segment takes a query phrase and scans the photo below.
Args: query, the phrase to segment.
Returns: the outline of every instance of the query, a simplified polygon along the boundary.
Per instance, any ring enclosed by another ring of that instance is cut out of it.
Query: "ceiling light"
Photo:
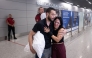
[[[79,6],[78,4],[77,6]]]
[[[84,9],[86,8],[85,6]]]
[[[89,0],[85,0],[90,4],[92,4]]]
[[[69,3],[71,2],[65,1],[65,3]]]
[[[73,5],[73,3],[67,2],[65,3]]]
[[[87,2],[90,4],[92,4],[91,2]]]

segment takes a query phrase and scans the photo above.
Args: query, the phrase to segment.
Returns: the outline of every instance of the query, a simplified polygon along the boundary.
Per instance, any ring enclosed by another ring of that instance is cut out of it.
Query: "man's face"
[[[48,14],[48,18],[50,21],[54,21],[54,20],[57,15],[55,10],[51,10],[50,14],[49,12]]]
[[[12,18],[12,16],[13,15],[9,14],[9,17]]]
[[[40,14],[44,12],[44,8],[40,8],[39,11]]]

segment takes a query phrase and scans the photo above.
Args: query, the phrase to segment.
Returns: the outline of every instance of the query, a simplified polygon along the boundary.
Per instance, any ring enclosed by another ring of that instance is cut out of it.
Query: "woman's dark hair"
[[[59,19],[60,23],[60,25],[58,29],[59,30],[61,28],[63,28],[63,21],[61,17],[57,17],[54,19],[54,23],[56,19]]]

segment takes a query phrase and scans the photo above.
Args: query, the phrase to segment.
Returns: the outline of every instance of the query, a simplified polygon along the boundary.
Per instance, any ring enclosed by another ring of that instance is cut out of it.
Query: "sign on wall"
[[[77,29],[78,29],[79,23],[79,19],[78,12],[74,12],[74,11],[70,13],[72,13],[71,17],[72,15],[72,29],[73,31]]]
[[[71,11],[63,10],[61,11],[61,15],[63,22],[63,27],[67,29],[69,33],[70,30],[71,32],[71,27],[72,23],[71,25],[72,22]]]

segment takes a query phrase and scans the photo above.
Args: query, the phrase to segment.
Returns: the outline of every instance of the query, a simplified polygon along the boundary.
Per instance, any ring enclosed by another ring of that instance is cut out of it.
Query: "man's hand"
[[[13,27],[14,27],[14,25],[10,25]]]
[[[36,52],[33,48],[32,45],[30,49],[33,54],[36,54]]]
[[[50,29],[46,27],[44,27],[44,32],[48,33],[49,31],[50,33]]]
[[[13,27],[15,26],[8,23],[8,25]]]
[[[9,26],[13,26],[11,24],[7,23]]]
[[[32,30],[29,34],[28,38],[30,49],[30,50],[34,55],[36,53],[32,46],[33,42],[33,37],[35,34],[34,30],[33,32]]]

